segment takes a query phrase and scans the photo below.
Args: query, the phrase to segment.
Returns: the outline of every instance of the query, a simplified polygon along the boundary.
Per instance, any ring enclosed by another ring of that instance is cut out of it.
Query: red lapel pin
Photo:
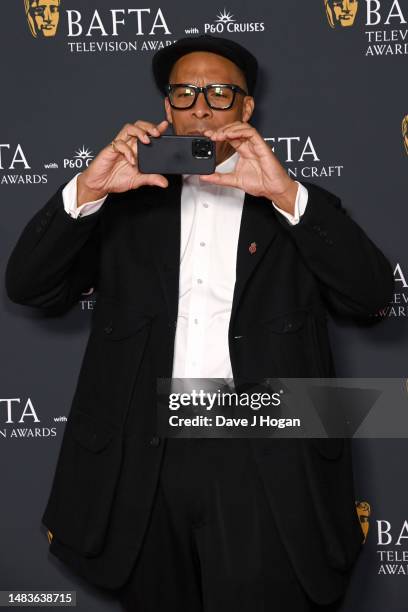
[[[250,254],[254,254],[256,251],[257,247],[256,242],[252,242],[249,247],[249,250]]]

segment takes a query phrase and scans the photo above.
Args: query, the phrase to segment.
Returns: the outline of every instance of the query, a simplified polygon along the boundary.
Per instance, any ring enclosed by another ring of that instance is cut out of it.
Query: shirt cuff
[[[293,225],[297,224],[304,213],[307,205],[308,199],[308,191],[306,187],[297,181],[294,181],[298,183],[298,188],[296,197],[295,202],[294,213],[293,215],[281,209],[272,201],[273,206],[287,219],[289,223]]]
[[[107,196],[95,201],[87,202],[77,207],[77,178],[82,173],[78,173],[67,183],[62,192],[63,202],[65,211],[73,218],[81,217],[89,215],[97,211],[103,204]]]

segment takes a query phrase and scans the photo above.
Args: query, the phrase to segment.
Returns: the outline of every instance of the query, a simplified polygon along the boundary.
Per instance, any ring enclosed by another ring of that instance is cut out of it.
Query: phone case
[[[138,140],[138,166],[140,171],[144,173],[171,174],[212,174],[215,170],[216,165],[215,144],[211,139],[199,136],[179,135],[163,135],[159,137],[153,137],[149,135],[151,143],[147,144],[143,143]],[[199,154],[198,158],[194,152]]]

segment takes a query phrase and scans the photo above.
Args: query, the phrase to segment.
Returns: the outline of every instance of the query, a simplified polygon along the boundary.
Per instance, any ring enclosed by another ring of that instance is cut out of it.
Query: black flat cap
[[[244,73],[248,87],[248,91],[249,95],[253,95],[256,83],[258,64],[256,58],[246,49],[241,45],[232,40],[224,38],[207,35],[202,35],[195,37],[188,37],[180,39],[175,43],[161,49],[155,53],[152,59],[152,67],[155,80],[158,87],[163,94],[167,96],[166,87],[172,67],[179,58],[188,53],[195,51],[205,51],[212,52],[227,58],[236,64]]]

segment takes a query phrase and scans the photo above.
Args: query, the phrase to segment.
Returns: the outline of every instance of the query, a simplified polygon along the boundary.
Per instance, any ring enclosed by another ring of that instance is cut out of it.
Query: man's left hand
[[[227,140],[230,144],[240,155],[234,171],[229,173],[222,173],[216,172],[210,175],[200,175],[200,181],[225,186],[239,188],[252,195],[263,197],[273,201],[277,206],[290,214],[294,214],[295,201],[298,188],[298,184],[288,176],[286,171],[265,141],[255,128],[245,122],[235,121],[216,130],[206,130],[203,134],[215,142]]]

